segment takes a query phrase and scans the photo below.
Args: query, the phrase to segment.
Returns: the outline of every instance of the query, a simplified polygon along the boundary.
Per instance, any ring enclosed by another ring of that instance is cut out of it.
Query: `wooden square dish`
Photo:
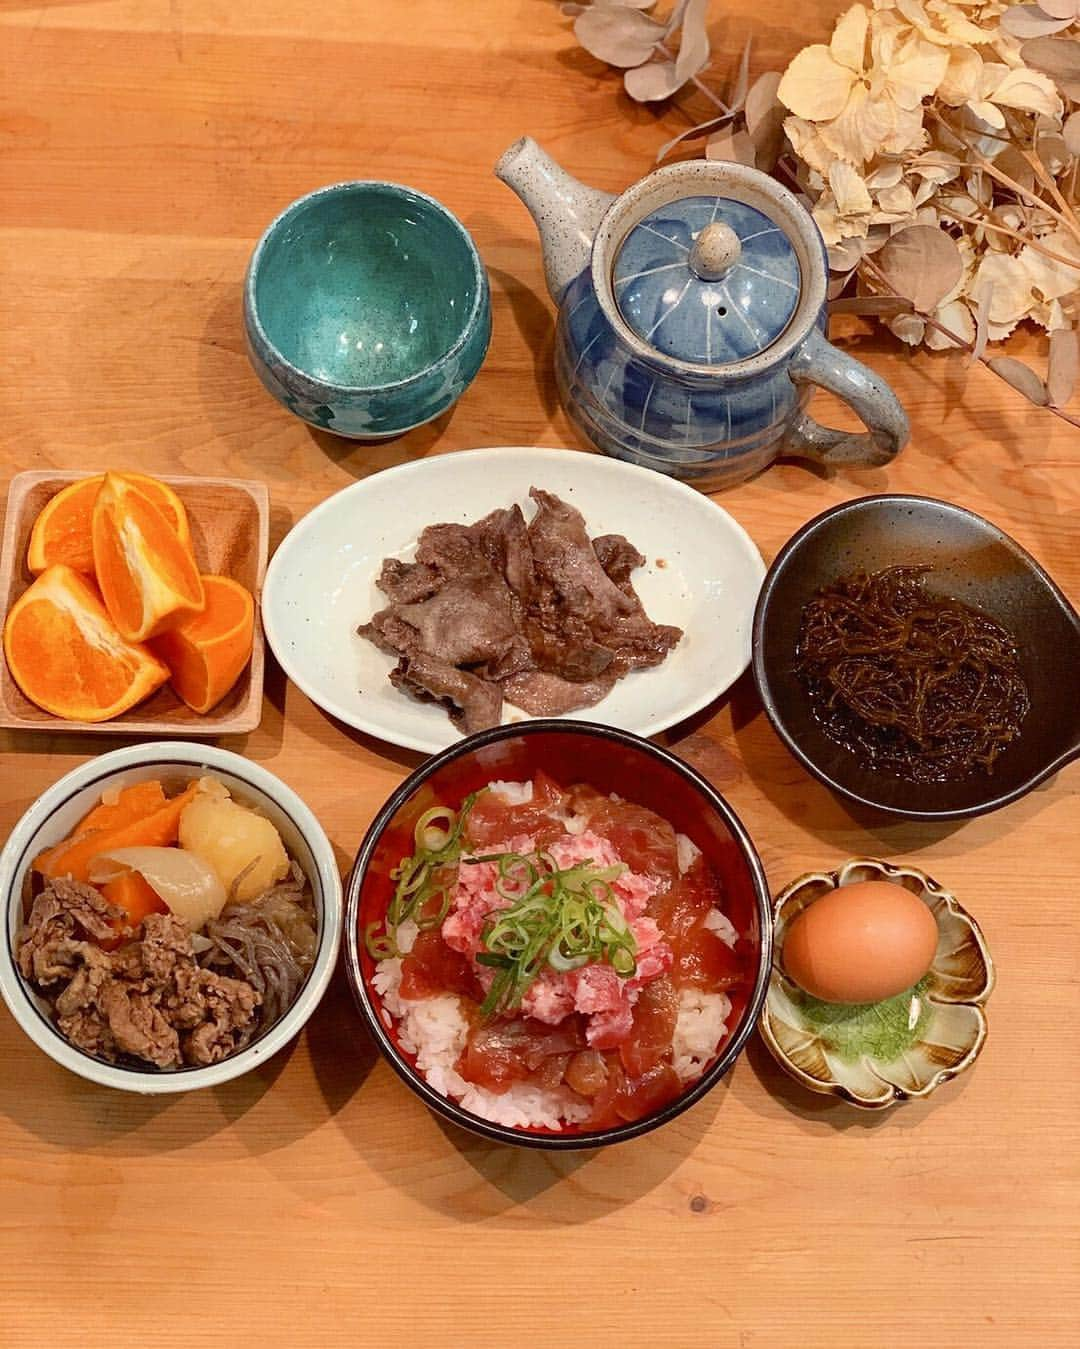
[[[254,730],[261,720],[265,643],[257,610],[267,561],[269,534],[269,500],[263,483],[235,479],[161,476],[178,494],[188,513],[196,562],[201,572],[231,576],[252,591],[257,604],[252,658],[247,668],[225,699],[206,716],[189,710],[167,683],[144,702],[119,717],[100,723],[65,720],[40,709],[22,694],[4,662],[0,662],[0,726],[24,730],[72,731],[140,735],[217,736]],[[86,473],[47,471],[24,471],[13,478],[9,489],[0,559],[0,601],[4,615],[34,580],[25,563],[32,523],[51,496]]]

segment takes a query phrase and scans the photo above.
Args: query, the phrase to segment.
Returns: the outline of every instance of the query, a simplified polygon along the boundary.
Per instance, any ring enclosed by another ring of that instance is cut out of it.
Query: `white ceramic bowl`
[[[330,980],[340,944],[342,915],[342,886],[332,847],[318,820],[293,791],[265,769],[239,755],[213,746],[182,742],[151,742],[102,754],[71,771],[43,793],[18,822],[0,853],[0,900],[5,920],[0,949],[0,992],[13,1016],[30,1038],[58,1063],[94,1083],[145,1094],[173,1093],[222,1084],[263,1063],[293,1039],[317,1007]],[[68,835],[107,789],[160,776],[168,789],[208,773],[220,779],[240,801],[257,807],[276,825],[290,855],[298,861],[311,883],[320,930],[315,963],[292,1006],[269,1030],[240,1052],[212,1066],[172,1070],[136,1069],[99,1061],[70,1044],[54,1025],[46,1002],[22,979],[14,960],[15,943],[23,921],[24,887],[33,858]]]

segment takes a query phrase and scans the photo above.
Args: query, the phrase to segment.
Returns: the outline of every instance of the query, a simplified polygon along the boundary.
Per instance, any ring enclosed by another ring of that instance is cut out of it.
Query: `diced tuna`
[[[575,1010],[574,995],[565,978],[553,971],[544,971],[533,983],[526,992],[522,1000],[522,1010],[525,1015],[549,1025],[557,1025]]]
[[[633,1021],[632,1005],[627,1001],[623,1001],[615,1008],[593,1014],[590,1018],[586,1030],[586,1039],[591,1047],[598,1050],[614,1049],[628,1037],[632,1029]]]

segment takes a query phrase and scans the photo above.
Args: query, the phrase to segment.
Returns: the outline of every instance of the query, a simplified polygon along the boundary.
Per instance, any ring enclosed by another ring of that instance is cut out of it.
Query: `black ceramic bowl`
[[[345,943],[347,972],[358,1006],[377,1045],[404,1082],[435,1112],[456,1124],[494,1141],[559,1151],[594,1148],[634,1138],[670,1121],[704,1096],[730,1068],[756,1025],[768,985],[772,942],[770,898],[760,859],[734,811],[706,780],[672,754],[633,734],[578,721],[537,720],[498,728],[469,737],[427,761],[403,783],[382,808],[363,841],[347,885]],[[464,796],[494,780],[528,780],[540,769],[565,786],[583,782],[656,811],[693,840],[719,876],[724,891],[724,908],[741,935],[736,950],[748,973],[743,985],[727,990],[733,1006],[726,1037],[714,1062],[674,1100],[646,1117],[616,1127],[589,1131],[569,1127],[560,1132],[509,1127],[482,1119],[432,1088],[417,1070],[413,1056],[404,1051],[371,983],[374,965],[362,939],[367,924],[383,917],[392,892],[391,868],[413,849],[413,826],[421,813],[436,802],[458,806]]]
[[[926,820],[968,817],[994,810],[1023,795],[1080,753],[1080,619],[1066,597],[1032,557],[1012,539],[983,518],[956,505],[920,496],[881,495],[861,498],[833,508],[809,522],[788,541],[769,570],[758,599],[753,630],[753,674],[768,717],[793,755],[826,786],[858,803],[897,815]],[[928,591],[973,605],[1013,634],[1032,703],[1017,739],[1002,752],[990,776],[981,773],[961,781],[917,785],[877,770],[826,736],[812,715],[808,699],[791,666],[803,608],[818,589],[852,572],[924,564],[932,568],[925,581]]]

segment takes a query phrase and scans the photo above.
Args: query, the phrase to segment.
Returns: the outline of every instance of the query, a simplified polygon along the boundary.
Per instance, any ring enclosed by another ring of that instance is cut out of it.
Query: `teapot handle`
[[[842,431],[822,426],[803,411],[789,428],[782,453],[832,466],[841,464],[881,466],[891,461],[907,441],[909,433],[908,419],[891,388],[865,365],[835,347],[815,327],[793,358],[788,374],[796,384],[813,383],[838,396],[852,407],[868,429],[863,432]]]

